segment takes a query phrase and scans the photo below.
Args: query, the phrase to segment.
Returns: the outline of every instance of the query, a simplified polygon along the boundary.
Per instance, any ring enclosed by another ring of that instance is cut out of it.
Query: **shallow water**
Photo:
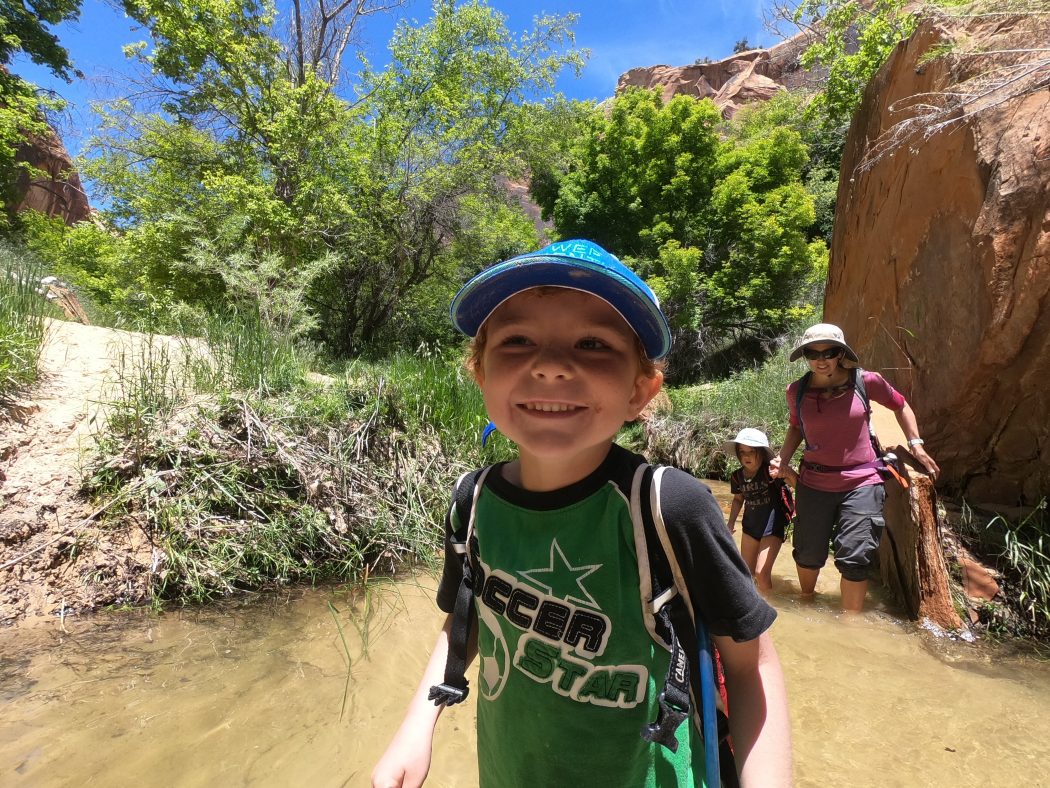
[[[14,786],[214,786],[367,785],[370,769],[397,725],[422,670],[442,618],[433,601],[434,578],[422,577],[372,587],[368,596],[354,600],[339,590],[312,590],[204,611],[151,616],[137,612],[0,630],[0,784]],[[832,569],[822,575],[815,604],[800,603],[788,548],[777,561],[774,603],[780,614],[773,631],[789,687],[798,786],[1050,786],[1045,764],[1050,763],[1050,666],[965,644],[936,641],[904,621],[873,592],[868,614],[848,621],[837,614],[837,580]],[[475,786],[473,702],[446,711],[439,725],[429,786]]]

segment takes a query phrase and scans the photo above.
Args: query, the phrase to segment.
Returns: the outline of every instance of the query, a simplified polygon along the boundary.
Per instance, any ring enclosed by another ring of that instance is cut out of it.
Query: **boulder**
[[[974,503],[1036,504],[1050,489],[1050,400],[1045,391],[1050,368],[1050,100],[1045,18],[1032,15],[985,15],[969,18],[931,17],[924,20],[910,39],[900,44],[869,85],[849,133],[843,160],[824,309],[825,320],[841,325],[865,367],[879,371],[909,398],[930,452],[943,470],[937,487]]]

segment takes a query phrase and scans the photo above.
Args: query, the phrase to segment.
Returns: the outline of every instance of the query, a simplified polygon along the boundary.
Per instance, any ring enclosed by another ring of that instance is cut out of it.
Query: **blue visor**
[[[590,293],[604,300],[617,310],[639,337],[649,359],[657,361],[668,354],[671,344],[671,336],[667,319],[660,307],[657,297],[644,281],[612,255],[596,244],[585,240],[559,241],[537,251],[521,255],[483,270],[467,282],[454,297],[450,310],[452,320],[457,329],[472,338],[492,312],[504,301],[522,291],[543,286],[564,287]]]

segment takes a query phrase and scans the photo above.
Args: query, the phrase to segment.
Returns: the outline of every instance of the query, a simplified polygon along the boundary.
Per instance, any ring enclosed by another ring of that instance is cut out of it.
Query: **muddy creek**
[[[373,584],[365,597],[352,598],[339,589],[312,590],[214,609],[152,616],[140,612],[104,614],[90,619],[47,622],[0,630],[0,784],[7,786],[342,786],[365,786],[372,766],[399,722],[443,617],[433,602],[434,577],[423,575],[399,583]],[[934,640],[905,620],[873,588],[865,616],[846,621],[837,613],[838,577],[830,566],[822,574],[816,603],[800,603],[788,544],[777,561],[773,602],[780,614],[772,632],[785,670],[790,700],[798,786],[1050,786],[1050,666],[971,645]],[[476,786],[473,699],[445,713],[438,728],[429,786]],[[726,499],[726,486],[712,485]]]

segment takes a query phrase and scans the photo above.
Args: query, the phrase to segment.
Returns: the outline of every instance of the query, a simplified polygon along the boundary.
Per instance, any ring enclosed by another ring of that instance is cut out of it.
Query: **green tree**
[[[506,177],[525,177],[526,159],[520,149],[525,123],[540,110],[527,102],[531,96],[549,94],[561,69],[582,66],[581,55],[571,50],[573,17],[541,17],[532,31],[516,38],[507,30],[504,18],[480,1],[457,5],[449,0],[437,0],[432,21],[420,27],[400,24],[390,44],[392,62],[383,72],[366,72],[361,88],[370,98],[365,122],[355,125],[352,148],[360,154],[352,198],[360,223],[345,263],[326,277],[322,291],[328,323],[350,351],[371,342],[396,312],[405,294],[448,267],[441,259],[461,248],[454,242],[465,232],[476,233],[479,200],[494,206],[507,204]],[[474,258],[468,267],[493,261]]]
[[[785,327],[800,306],[799,297],[813,272],[826,267],[827,248],[822,239],[810,240],[809,231],[815,220],[813,200],[803,184],[800,175],[807,160],[807,152],[796,131],[782,127],[768,136],[758,137],[744,145],[725,148],[719,162],[719,179],[711,198],[707,258],[713,262],[701,286],[705,321],[714,325],[760,333]]]
[[[680,370],[696,361],[694,350],[703,342],[714,347],[744,336],[769,335],[782,329],[804,305],[814,273],[826,264],[826,245],[816,237],[814,203],[802,180],[810,155],[797,130],[760,124],[735,137],[720,138],[721,116],[712,103],[679,95],[665,105],[655,91],[629,91],[614,99],[607,112],[595,112],[573,148],[573,158],[556,179],[556,189],[547,181],[535,197],[554,220],[559,237],[587,236],[628,259],[650,280],[679,335],[673,367]]]
[[[907,38],[915,29],[916,15],[909,10],[907,0],[871,0],[867,3],[856,0],[803,0],[794,10],[792,18],[801,27],[817,31],[819,37],[802,53],[801,64],[806,69],[822,66],[828,69],[827,83],[811,106],[811,110],[829,127],[847,127],[860,103],[865,87],[899,42]]]
[[[60,44],[56,35],[48,29],[48,25],[56,25],[62,22],[76,20],[79,16],[81,0],[0,0],[0,64],[7,66],[15,54],[24,53],[34,63],[47,67],[57,76],[69,82],[75,77],[83,77],[72,65],[67,50]]]
[[[744,145],[753,140],[771,135],[779,129],[788,128],[798,133],[809,154],[808,162],[802,167],[801,176],[814,204],[815,218],[811,236],[821,238],[830,246],[833,229],[835,205],[842,151],[846,130],[844,126],[829,127],[813,112],[807,111],[815,96],[798,92],[780,91],[767,101],[752,103],[741,108],[726,128],[727,135],[738,145]]]
[[[562,237],[587,237],[623,255],[653,259],[664,242],[673,238],[692,246],[697,237],[698,206],[706,204],[714,184],[714,166],[720,141],[715,131],[721,116],[712,103],[678,95],[665,105],[656,91],[631,90],[614,99],[608,113],[595,111],[575,148],[574,157],[554,189],[545,194],[533,193]]]
[[[310,16],[296,3],[296,22],[284,41],[275,33],[273,5],[252,0],[161,1],[127,0],[128,12],[149,28],[154,45],[130,50],[154,75],[139,102],[121,101],[110,106],[86,167],[109,204],[109,215],[133,248],[143,290],[154,300],[210,306],[231,299],[284,298],[287,291],[300,293],[311,309],[299,313],[336,352],[356,351],[375,340],[414,289],[447,272],[461,234],[477,235],[476,220],[508,204],[503,178],[524,173],[524,156],[515,148],[529,112],[526,95],[549,90],[559,69],[582,62],[578,53],[559,51],[571,44],[570,19],[541,18],[533,32],[516,39],[507,32],[503,18],[481,3],[436,3],[432,22],[419,28],[401,24],[391,42],[392,64],[380,72],[365,66],[354,87],[354,101],[337,94],[330,81],[354,19],[336,19],[323,3],[314,10],[330,25],[324,33],[306,23]],[[380,5],[363,1],[339,6],[354,17]],[[507,243],[527,243],[512,234]]]

